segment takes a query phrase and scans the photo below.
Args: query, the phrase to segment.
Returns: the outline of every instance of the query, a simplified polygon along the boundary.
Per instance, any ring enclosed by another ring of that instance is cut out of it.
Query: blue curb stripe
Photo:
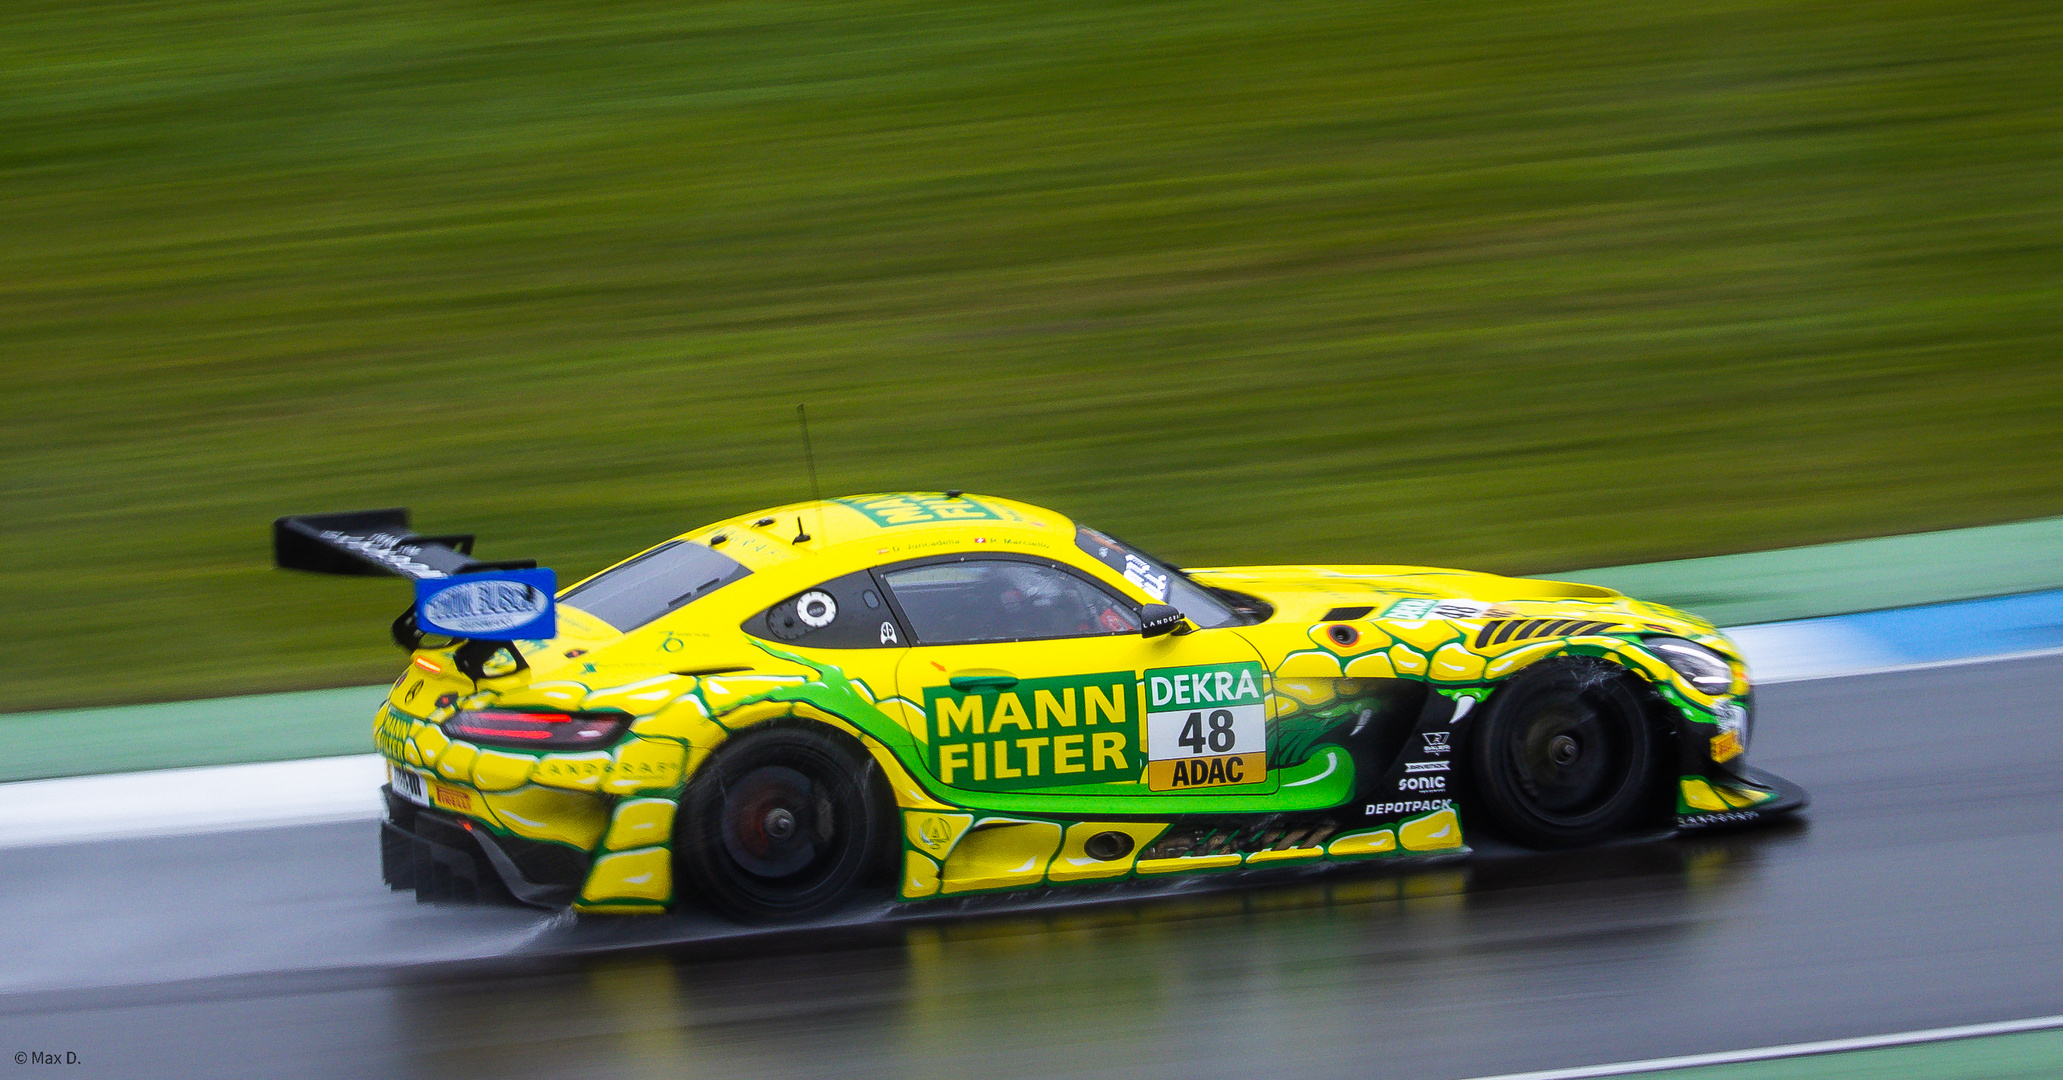
[[[1733,628],[1726,631],[1744,648],[1754,678],[1760,682],[1783,681],[1988,658],[2063,649],[2063,589]]]

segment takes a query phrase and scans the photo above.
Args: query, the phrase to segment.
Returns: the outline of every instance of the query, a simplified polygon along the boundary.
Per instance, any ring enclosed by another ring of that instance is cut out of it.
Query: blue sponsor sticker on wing
[[[546,639],[556,636],[555,573],[548,568],[467,573],[440,579],[420,579],[415,582],[417,623],[422,631],[462,638],[493,640]]]

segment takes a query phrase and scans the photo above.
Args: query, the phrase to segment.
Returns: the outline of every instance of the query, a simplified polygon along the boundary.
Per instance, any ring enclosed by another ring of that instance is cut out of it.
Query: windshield
[[[611,569],[575,587],[560,598],[561,603],[572,605],[627,633],[749,574],[750,570],[729,557],[698,544],[674,540]]]
[[[1172,605],[1201,628],[1214,628],[1244,624],[1247,620],[1230,604],[1183,573],[1108,535],[1084,526],[1078,526],[1077,541],[1079,547],[1110,567],[1157,601]]]

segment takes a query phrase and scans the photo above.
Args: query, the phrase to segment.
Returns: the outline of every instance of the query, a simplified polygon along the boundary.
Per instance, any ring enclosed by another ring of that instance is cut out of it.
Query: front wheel
[[[739,920],[755,922],[802,918],[832,910],[847,900],[877,861],[889,831],[877,789],[879,772],[874,762],[837,732],[780,726],[748,732],[731,740],[698,772],[685,793],[675,839],[675,859],[681,874],[717,912]]]
[[[1544,662],[1524,672],[1490,698],[1489,707],[1471,739],[1471,764],[1476,796],[1495,826],[1514,840],[1537,848],[1566,848],[1597,842],[1626,831],[1643,812],[1656,765],[1656,741],[1645,716],[1641,692],[1623,669],[1605,661],[1585,658]]]

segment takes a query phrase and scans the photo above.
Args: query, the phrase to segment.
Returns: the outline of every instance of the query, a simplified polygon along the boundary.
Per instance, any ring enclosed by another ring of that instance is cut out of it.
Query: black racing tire
[[[1527,846],[1554,849],[1594,844],[1629,831],[1649,810],[1661,743],[1648,719],[1643,688],[1625,669],[1602,659],[1576,658],[1543,662],[1525,670],[1491,697],[1486,711],[1469,738],[1471,779],[1476,801],[1498,833]]]
[[[696,774],[684,794],[674,841],[676,876],[718,913],[743,923],[795,920],[829,912],[848,901],[857,887],[871,881],[892,836],[893,818],[883,805],[886,785],[875,762],[849,736],[821,727],[778,726],[753,730],[729,740]]]

